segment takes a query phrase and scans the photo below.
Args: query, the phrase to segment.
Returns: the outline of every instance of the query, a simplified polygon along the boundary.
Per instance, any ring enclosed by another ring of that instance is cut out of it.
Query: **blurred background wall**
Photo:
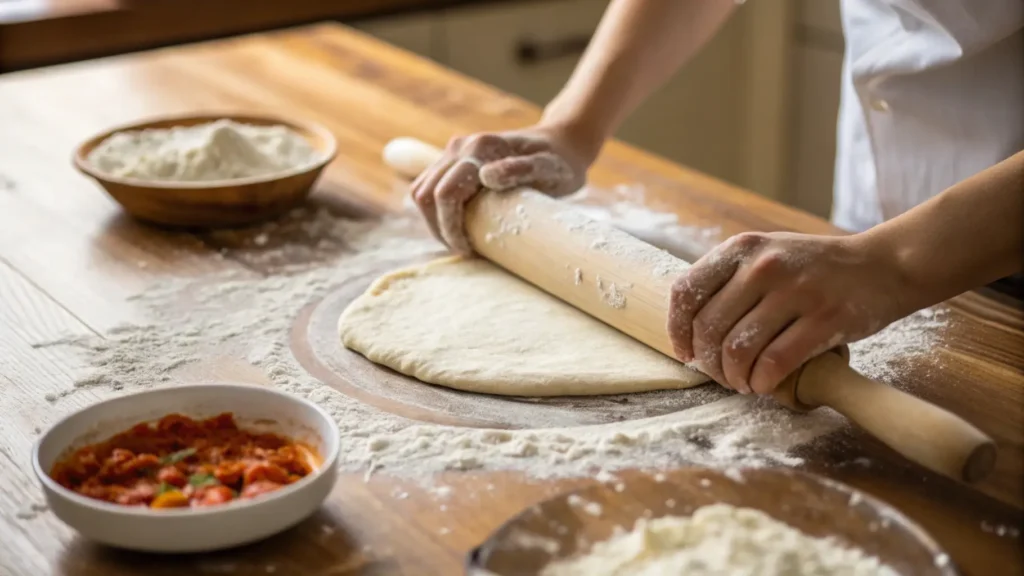
[[[339,21],[541,105],[554,96],[568,77],[596,27],[607,0],[0,0],[0,73],[186,42],[328,20]],[[823,217],[829,214],[843,40],[839,23],[838,0],[760,0],[746,3],[710,45],[628,120],[616,136],[639,147]]]

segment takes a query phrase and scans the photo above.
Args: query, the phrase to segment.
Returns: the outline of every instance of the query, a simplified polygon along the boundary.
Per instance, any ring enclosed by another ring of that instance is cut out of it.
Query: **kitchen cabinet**
[[[794,33],[794,77],[796,88],[793,100],[791,159],[788,193],[784,200],[790,204],[823,217],[828,217],[831,211],[835,154],[835,143],[844,45],[840,17],[839,0],[802,0]]]
[[[435,60],[441,60],[443,48],[443,39],[441,35],[441,15],[437,12],[421,12],[408,15],[392,16],[351,22],[351,26],[395,46]]]
[[[631,115],[616,134],[620,139],[679,163],[770,196],[779,197],[789,153],[784,135],[789,126],[785,120],[787,70],[782,62],[788,55],[789,36],[773,29],[766,34],[761,28],[785,26],[778,14],[789,15],[789,0],[759,0],[759,5],[743,7],[701,52]],[[480,3],[356,24],[360,28],[387,41],[429,57],[449,67],[543,106],[556,95],[569,77],[600,21],[609,0],[528,0],[517,2]]]
[[[444,19],[445,63],[453,68],[542,105],[554,97],[567,80],[598,24],[607,4],[607,0],[557,0],[488,5],[448,11]],[[741,119],[736,110],[742,106],[743,76],[737,73],[741,57],[739,25],[734,23],[728,25],[694,60],[647,101],[626,121],[615,136],[647,150],[727,180],[737,181],[740,163],[736,151]]]
[[[796,51],[796,111],[793,132],[793,163],[790,175],[792,185],[787,202],[822,217],[828,217],[831,209],[836,142],[836,125],[839,100],[842,54],[814,46],[799,46]]]

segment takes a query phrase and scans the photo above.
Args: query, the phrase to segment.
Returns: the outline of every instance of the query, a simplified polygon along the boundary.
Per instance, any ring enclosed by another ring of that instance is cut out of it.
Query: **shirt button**
[[[880,99],[872,99],[870,104],[873,109],[880,112],[885,112],[889,111],[889,105],[887,101]]]

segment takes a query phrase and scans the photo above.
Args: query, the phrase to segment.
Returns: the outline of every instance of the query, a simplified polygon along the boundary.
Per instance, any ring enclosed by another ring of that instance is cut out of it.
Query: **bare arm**
[[[864,233],[865,241],[878,250],[887,250],[893,254],[908,286],[906,302],[901,303],[907,313],[938,303],[963,292],[1021,271],[1024,260],[1024,150],[1005,160],[951,187],[939,195],[896,218]]]
[[[464,206],[481,188],[504,189],[527,185],[556,197],[573,192],[584,183],[586,172],[607,139],[631,111],[704,45],[735,8],[735,0],[612,0],[593,39],[565,88],[548,106],[540,123],[520,130],[452,138],[442,158],[421,174],[412,185],[412,195],[433,234],[457,253],[472,253],[464,228]]]
[[[598,149],[630,113],[707,43],[736,8],[736,0],[613,0],[603,17],[594,37],[567,84],[556,98],[547,106],[542,123],[565,126],[577,133],[578,137]]]
[[[735,236],[702,258],[676,281],[672,295],[668,330],[680,359],[695,362],[718,382],[743,392],[769,393],[786,376],[810,358],[834,346],[867,337],[897,319],[961,293],[1021,270],[1024,259],[1024,151],[955,185],[934,198],[867,232],[844,237],[775,233],[748,233]]]

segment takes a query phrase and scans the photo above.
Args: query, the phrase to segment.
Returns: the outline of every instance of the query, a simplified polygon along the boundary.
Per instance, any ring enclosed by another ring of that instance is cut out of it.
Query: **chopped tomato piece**
[[[246,485],[239,498],[248,499],[263,495],[280,489],[282,485],[275,482],[267,481],[258,481],[254,483]]]
[[[160,482],[165,483],[178,488],[184,487],[188,483],[188,478],[179,470],[173,466],[166,466],[161,468],[157,475],[157,480]]]
[[[222,504],[230,501],[235,498],[234,492],[226,486],[220,485],[207,487],[197,492],[194,501],[196,506],[206,506]]]
[[[246,465],[242,462],[234,461],[228,461],[220,464],[216,469],[213,474],[220,483],[233,486],[239,484],[246,469]]]
[[[132,506],[145,505],[152,501],[156,495],[156,486],[146,483],[139,483],[133,487],[124,491],[116,497],[116,502],[120,504],[128,505]]]
[[[246,468],[243,479],[243,483],[246,487],[254,483],[262,481],[269,481],[274,483],[283,484],[288,482],[288,473],[278,466],[269,464],[259,463],[250,465]]]

